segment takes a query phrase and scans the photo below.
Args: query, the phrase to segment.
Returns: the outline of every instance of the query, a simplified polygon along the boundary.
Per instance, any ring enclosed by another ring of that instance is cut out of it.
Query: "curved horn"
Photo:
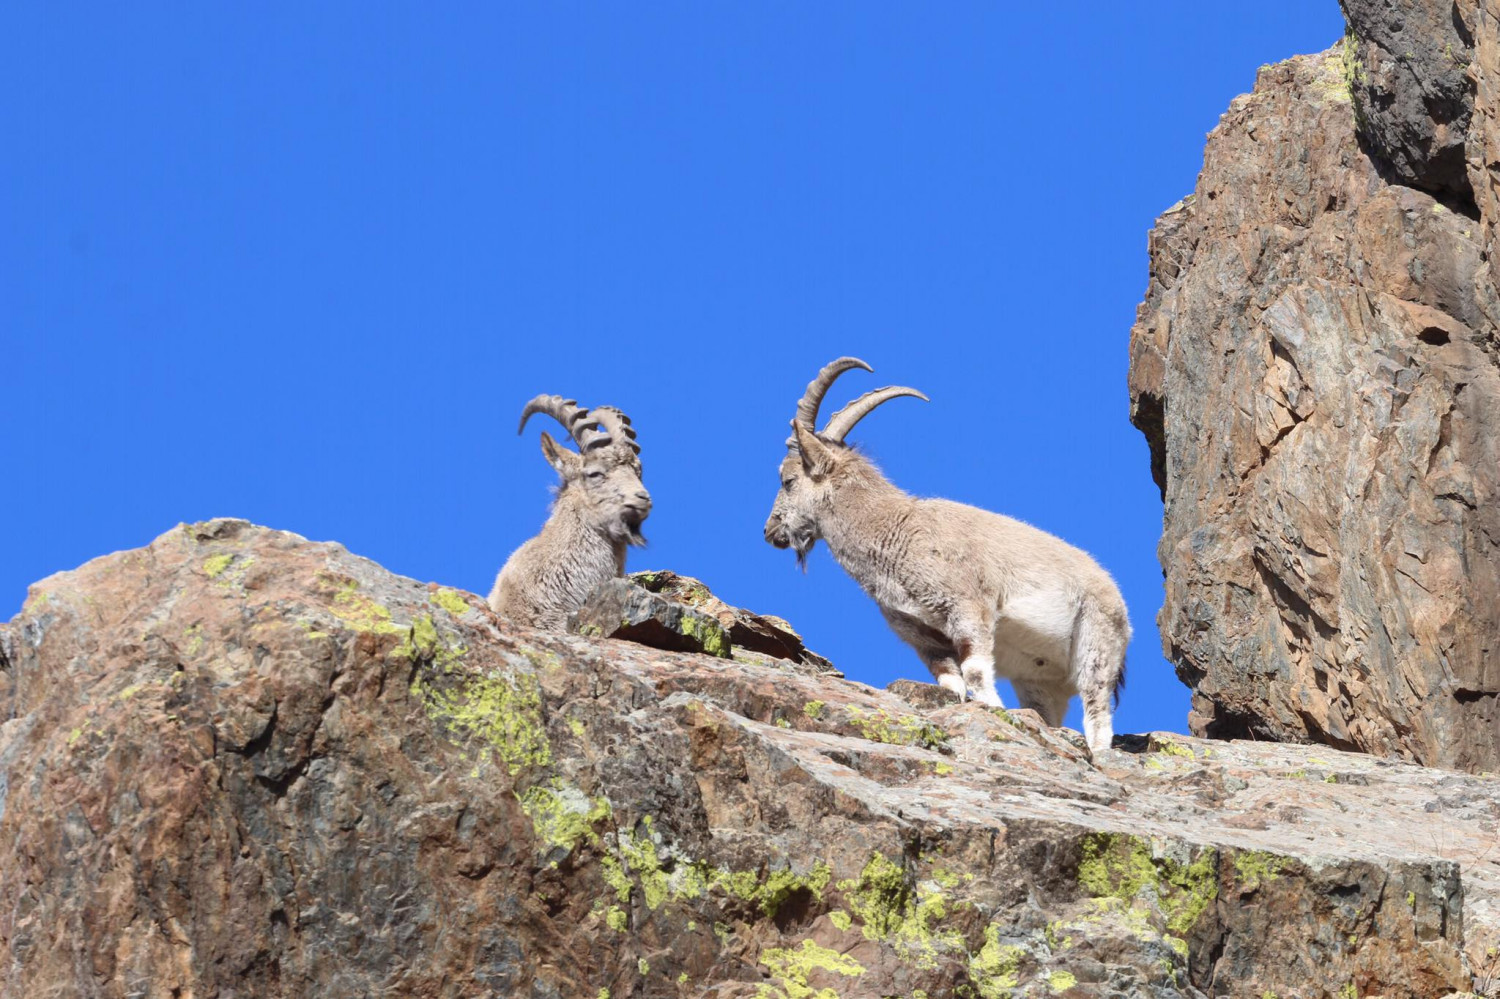
[[[826,439],[840,443],[856,424],[881,404],[898,397],[907,396],[918,398],[924,401],[930,401],[926,395],[919,391],[908,387],[898,386],[889,386],[867,392],[834,414],[820,435]]]
[[[595,440],[583,448],[586,452],[613,442],[627,447],[635,454],[640,454],[640,446],[636,441],[636,433],[628,416],[618,409],[608,406],[600,406],[590,412],[590,417],[598,423],[604,434],[602,441]]]
[[[607,431],[593,429],[599,421],[593,418],[588,410],[577,405],[576,400],[566,399],[560,396],[543,394],[533,398],[524,408],[518,428],[518,434],[522,433],[527,422],[533,414],[540,413],[551,417],[564,426],[581,450],[589,450],[611,442]]]
[[[825,365],[808,385],[803,396],[797,405],[796,421],[810,431],[816,432],[816,422],[820,406],[826,393],[840,374],[853,368],[861,368],[867,371],[874,371],[867,363],[857,358],[845,356]]]

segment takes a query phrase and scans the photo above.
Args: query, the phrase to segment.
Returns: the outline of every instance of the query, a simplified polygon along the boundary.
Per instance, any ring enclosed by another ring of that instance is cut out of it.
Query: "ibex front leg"
[[[958,653],[961,675],[971,698],[986,706],[999,708],[1004,706],[995,686],[995,662],[993,654],[993,637],[990,629],[977,624],[963,624],[954,644]]]
[[[958,652],[942,633],[915,617],[901,612],[882,608],[882,613],[889,625],[901,639],[913,648],[932,674],[937,684],[957,694],[961,700],[968,700],[968,688],[960,668]]]

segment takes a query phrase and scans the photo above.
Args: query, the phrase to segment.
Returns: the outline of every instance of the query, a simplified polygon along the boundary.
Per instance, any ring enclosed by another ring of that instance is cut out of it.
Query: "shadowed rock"
[[[701,652],[726,658],[732,653],[729,638],[717,620],[682,603],[659,596],[625,578],[607,580],[593,591],[578,612],[571,616],[568,623],[571,631],[589,637],[618,638],[658,648],[679,651]]]
[[[763,615],[729,605],[712,594],[700,580],[668,571],[651,571],[632,574],[629,579],[637,585],[668,598],[688,605],[715,618],[727,632],[736,652],[747,653],[800,663],[813,668],[813,672],[842,676],[827,659],[806,648],[800,635],[783,619],[770,615]]]

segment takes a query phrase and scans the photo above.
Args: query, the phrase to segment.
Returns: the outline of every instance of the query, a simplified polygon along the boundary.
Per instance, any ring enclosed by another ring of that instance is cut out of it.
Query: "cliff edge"
[[[1325,749],[1162,736],[1126,737],[1092,760],[1076,733],[1039,727],[1033,715],[957,704],[936,686],[903,682],[884,692],[826,674],[823,663],[663,651],[623,641],[513,630],[472,595],[398,577],[336,545],[223,519],[174,529],[143,549],[110,555],[36,584],[21,614],[0,631],[0,996],[205,996],[858,997],[1436,995],[1488,987],[1497,939],[1496,781]]]

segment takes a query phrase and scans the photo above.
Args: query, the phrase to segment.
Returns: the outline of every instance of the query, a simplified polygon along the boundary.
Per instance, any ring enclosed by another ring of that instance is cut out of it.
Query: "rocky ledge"
[[[255,996],[807,997],[1200,996],[1439,996],[1491,986],[1499,891],[1496,781],[1321,748],[1147,735],[1092,759],[1075,732],[1043,729],[1033,715],[952,703],[933,686],[904,682],[885,692],[824,673],[820,663],[665,651],[617,640],[515,630],[472,595],[397,577],[337,546],[223,519],[174,529],[143,549],[109,556],[39,583],[0,639],[0,996]]]

